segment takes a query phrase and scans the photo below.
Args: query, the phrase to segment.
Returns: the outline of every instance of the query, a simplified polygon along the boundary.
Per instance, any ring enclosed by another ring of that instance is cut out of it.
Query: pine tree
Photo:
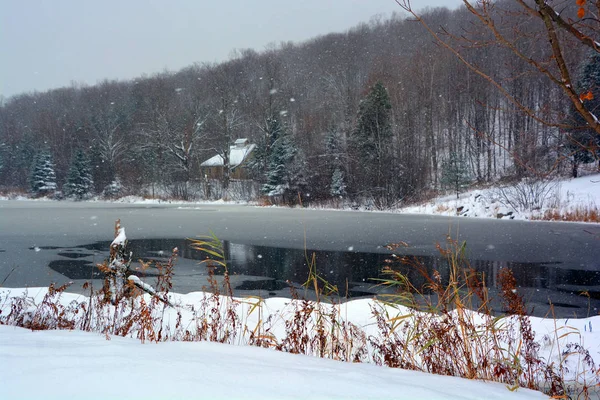
[[[47,151],[41,151],[35,159],[35,161],[30,178],[30,184],[32,193],[37,196],[43,196],[55,191],[57,187],[56,182],[56,176],[51,154]]]
[[[578,128],[587,125],[586,121],[583,118],[573,107],[571,111],[572,119],[576,128],[569,132],[565,138],[565,146],[571,158],[572,168],[572,176],[577,178],[579,165],[592,162],[600,144],[600,136],[592,129],[584,129]],[[600,118],[600,54],[594,51],[592,51],[581,67],[578,74],[577,88],[587,109],[591,111],[596,117]]]
[[[457,200],[460,192],[470,184],[471,180],[468,168],[463,157],[458,156],[456,152],[452,152],[448,158],[442,164],[442,169],[441,184],[444,189],[450,189],[456,192]]]
[[[89,197],[93,191],[93,180],[92,178],[90,162],[86,154],[81,150],[79,150],[73,159],[68,173],[67,182],[64,186],[64,192],[66,196],[75,198],[80,200]]]
[[[341,139],[339,133],[334,129],[330,129],[325,138],[325,157],[327,165],[327,172],[329,180],[329,194],[334,197],[342,197],[346,195],[346,186],[344,170],[344,162],[345,154],[343,153]]]
[[[277,139],[274,143],[267,161],[268,165],[266,175],[267,181],[263,187],[262,192],[270,196],[275,196],[282,195],[288,187],[289,179],[287,179],[287,168],[295,155],[297,150],[291,141],[288,135],[284,134]]]
[[[346,187],[344,175],[343,171],[340,169],[335,169],[331,179],[330,190],[330,195],[334,197],[344,197],[346,194]]]
[[[600,55],[597,51],[591,50],[588,57],[583,64],[578,76],[578,86],[580,93],[584,94],[590,92],[592,94],[591,98],[587,97],[585,101],[586,107],[599,118],[600,106]]]
[[[354,161],[353,175],[363,190],[375,189],[384,191],[391,178],[390,170],[391,142],[392,133],[391,124],[391,104],[388,93],[381,82],[377,82],[371,89],[367,96],[360,104],[358,114],[356,127],[350,139],[350,144]]]
[[[2,171],[6,163],[6,158],[5,152],[7,151],[7,147],[4,143],[0,143],[0,174]]]
[[[266,117],[262,128],[263,134],[258,141],[252,157],[247,166],[254,176],[254,178],[262,182],[266,182],[268,173],[270,166],[270,158],[273,147],[278,138],[281,136],[285,129],[285,127],[279,116],[273,114]]]
[[[122,185],[119,178],[117,176],[117,178],[110,183],[111,184],[106,185],[102,192],[103,197],[108,198],[115,198],[119,196],[122,190]]]

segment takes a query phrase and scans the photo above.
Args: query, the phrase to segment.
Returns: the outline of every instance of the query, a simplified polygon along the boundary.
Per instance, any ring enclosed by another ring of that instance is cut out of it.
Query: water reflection
[[[394,268],[407,275],[416,287],[424,285],[426,280],[414,263],[420,263],[429,275],[438,270],[443,282],[448,282],[450,271],[448,263],[443,257],[408,257],[409,263],[401,263],[389,253],[334,252],[305,250],[246,245],[237,243],[223,242],[224,250],[235,295],[255,294],[265,296],[290,296],[289,285],[298,289],[308,278],[310,264],[314,265],[318,274],[332,285],[337,286],[340,296],[346,298],[355,298],[392,292],[389,288],[378,287],[376,279],[385,277],[382,273],[383,266],[390,264],[387,260],[395,260],[392,264]],[[581,269],[555,263],[521,263],[479,260],[470,260],[470,266],[484,277],[485,283],[494,297],[499,290],[498,273],[503,268],[510,268],[515,276],[520,293],[524,295],[530,313],[544,317],[550,310],[550,304],[554,305],[556,315],[581,317],[597,314],[600,309],[600,272],[591,270],[589,266],[577,266]],[[146,240],[130,240],[130,247],[135,259],[166,261],[175,247],[179,250],[179,259],[175,268],[174,291],[188,292],[206,287],[207,270],[206,265],[197,263],[206,259],[208,255],[191,247],[188,241],[181,239],[150,239]],[[86,250],[96,253],[106,252],[111,242],[99,242],[74,249],[59,249],[60,260],[51,264],[51,268],[73,279],[97,278],[96,273],[89,270],[94,267],[84,260]],[[497,311],[503,309],[496,295],[492,304]],[[309,298],[315,294],[303,290],[302,294]],[[144,276],[151,278],[153,271],[146,271]],[[216,268],[216,274],[223,274],[222,270]]]

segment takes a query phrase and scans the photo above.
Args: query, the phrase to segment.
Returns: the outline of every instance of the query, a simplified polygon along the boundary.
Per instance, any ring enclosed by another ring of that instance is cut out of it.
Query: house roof
[[[256,144],[247,144],[242,146],[237,142],[241,139],[238,139],[235,145],[230,146],[230,157],[229,164],[230,168],[234,168],[238,166],[244,162],[256,147]],[[211,158],[201,163],[201,167],[210,167],[223,166],[224,164],[223,159],[221,155],[216,155]]]

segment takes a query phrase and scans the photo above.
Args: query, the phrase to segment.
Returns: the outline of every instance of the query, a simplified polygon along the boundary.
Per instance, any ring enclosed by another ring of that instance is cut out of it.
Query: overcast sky
[[[234,49],[253,48],[260,51],[269,43],[285,41],[299,42],[322,34],[344,31],[378,14],[389,16],[392,12],[401,10],[394,0],[127,0],[0,0],[0,95],[7,97],[22,92],[68,86],[72,82],[94,84],[103,79],[126,79],[167,70],[174,71],[197,62],[225,61]],[[444,6],[455,8],[461,0],[412,0],[413,8],[419,9],[429,6]]]

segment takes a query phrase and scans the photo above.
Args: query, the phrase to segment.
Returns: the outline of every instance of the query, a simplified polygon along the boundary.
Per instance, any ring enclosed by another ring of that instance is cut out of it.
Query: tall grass
[[[587,222],[600,223],[600,209],[595,206],[589,206],[587,207],[579,206],[573,209],[563,211],[554,209],[546,210],[543,214],[531,216],[531,219],[537,220],[560,221],[583,222]]]
[[[498,278],[507,316],[495,316],[489,304],[489,294],[484,284],[484,279],[469,267],[465,255],[465,244],[460,244],[448,238],[447,247],[437,246],[448,262],[449,272],[447,280],[443,280],[439,272],[428,273],[427,267],[414,258],[401,258],[399,264],[408,264],[422,275],[425,283],[417,288],[406,276],[389,265],[385,270],[389,277],[381,280],[381,284],[397,287],[397,294],[387,295],[383,303],[375,303],[372,310],[381,335],[369,337],[370,344],[379,351],[374,354],[376,362],[390,366],[423,371],[439,374],[502,382],[512,388],[525,387],[538,390],[543,389],[553,396],[563,396],[567,391],[567,386],[558,368],[543,358],[539,352],[540,345],[536,341],[530,318],[526,315],[523,298],[517,293],[516,282],[510,270],[506,269],[501,270]]]
[[[491,308],[485,279],[470,268],[466,259],[466,245],[449,239],[437,248],[448,262],[449,272],[444,275],[435,270],[431,272],[419,259],[398,255],[392,256],[384,268],[386,276],[378,284],[394,288],[393,294],[374,299],[343,303],[337,287],[331,285],[318,274],[315,257],[307,254],[310,273],[304,286],[316,291],[316,302],[301,299],[296,288],[290,286],[292,299],[235,298],[231,287],[227,262],[222,244],[215,236],[192,240],[192,247],[207,254],[208,290],[185,297],[170,292],[177,254],[176,248],[167,263],[142,263],[142,268],[157,268],[161,273],[152,291],[136,277],[123,273],[124,282],[118,294],[110,266],[128,261],[126,247],[111,249],[111,258],[98,267],[107,273],[107,283],[96,291],[88,284],[89,296],[79,297],[66,293],[68,286],[51,287],[39,293],[16,292],[6,289],[0,293],[0,324],[14,325],[36,330],[51,329],[78,329],[110,335],[135,337],[142,341],[205,341],[249,345],[349,362],[372,362],[380,365],[504,383],[512,390],[523,387],[539,390],[559,398],[574,394],[586,399],[598,381],[598,370],[589,352],[582,344],[577,330],[556,324],[551,335],[536,335],[510,270],[504,269],[498,277],[506,315],[496,315]],[[401,265],[421,274],[423,283],[418,286],[402,273]],[[400,243],[388,247],[395,252],[407,245]],[[221,283],[216,278],[217,272],[224,274]],[[356,308],[363,311],[356,316]]]

